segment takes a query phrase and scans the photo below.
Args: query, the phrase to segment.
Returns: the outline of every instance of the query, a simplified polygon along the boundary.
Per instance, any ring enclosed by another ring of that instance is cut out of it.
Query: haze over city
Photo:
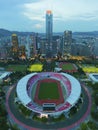
[[[0,28],[4,28],[9,30],[24,31],[44,32],[45,32],[45,18],[46,10],[52,10],[53,16],[53,32],[64,32],[65,28],[67,30],[72,30],[73,32],[78,31],[96,31],[98,27],[98,14],[97,16],[98,10],[98,0],[73,0],[75,1],[71,0],[20,0],[0,0],[0,17],[1,15],[0,22]]]

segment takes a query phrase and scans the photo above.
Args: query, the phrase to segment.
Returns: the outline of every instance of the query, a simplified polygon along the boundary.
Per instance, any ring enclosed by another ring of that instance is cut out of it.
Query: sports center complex
[[[32,73],[25,76],[21,79],[19,81],[17,85],[16,90],[17,96],[20,102],[28,109],[32,111],[41,115],[49,116],[58,117],[63,113],[65,113],[69,111],[78,101],[80,97],[81,93],[81,86],[78,80],[74,77],[66,73],[48,72],[43,72],[41,73]]]

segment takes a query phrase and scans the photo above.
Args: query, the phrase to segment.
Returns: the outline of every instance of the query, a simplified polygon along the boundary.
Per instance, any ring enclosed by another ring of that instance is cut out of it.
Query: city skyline
[[[60,1],[60,0],[21,0],[10,0],[6,1],[4,0],[0,0],[0,14],[1,18],[0,23],[0,28],[9,29],[7,30],[24,31],[43,32],[45,33],[45,16],[46,10],[52,10],[53,14],[53,32],[63,32],[66,30],[72,30],[73,32],[78,31],[97,31],[98,25],[98,18],[97,14],[98,10],[98,1],[96,0],[86,0],[88,1],[82,0],[68,0],[70,1],[64,0]]]

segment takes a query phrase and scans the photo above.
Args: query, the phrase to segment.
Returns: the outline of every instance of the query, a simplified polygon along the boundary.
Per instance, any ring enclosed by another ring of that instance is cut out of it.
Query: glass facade
[[[46,43],[47,41],[46,46],[46,53],[52,52],[52,40],[53,26],[53,15],[51,11],[49,9],[46,13]]]

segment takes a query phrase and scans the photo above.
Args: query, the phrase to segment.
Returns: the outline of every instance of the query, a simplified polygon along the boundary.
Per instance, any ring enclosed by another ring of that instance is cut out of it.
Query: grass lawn
[[[74,70],[76,68],[72,65],[74,64],[63,64],[61,66],[63,71],[64,70]]]
[[[26,71],[27,67],[26,65],[8,65],[6,68],[7,71]]]
[[[98,73],[98,68],[94,66],[95,67],[91,66],[86,66],[88,67],[82,67],[83,71],[86,73]]]
[[[48,82],[42,82],[40,85],[38,96],[38,97],[40,100],[51,99],[59,99],[59,95],[60,97],[58,89],[58,84],[56,82],[52,82],[46,83]]]
[[[34,64],[30,66],[31,67],[27,69],[32,72],[38,71],[42,71],[43,67],[43,65],[41,64]]]

